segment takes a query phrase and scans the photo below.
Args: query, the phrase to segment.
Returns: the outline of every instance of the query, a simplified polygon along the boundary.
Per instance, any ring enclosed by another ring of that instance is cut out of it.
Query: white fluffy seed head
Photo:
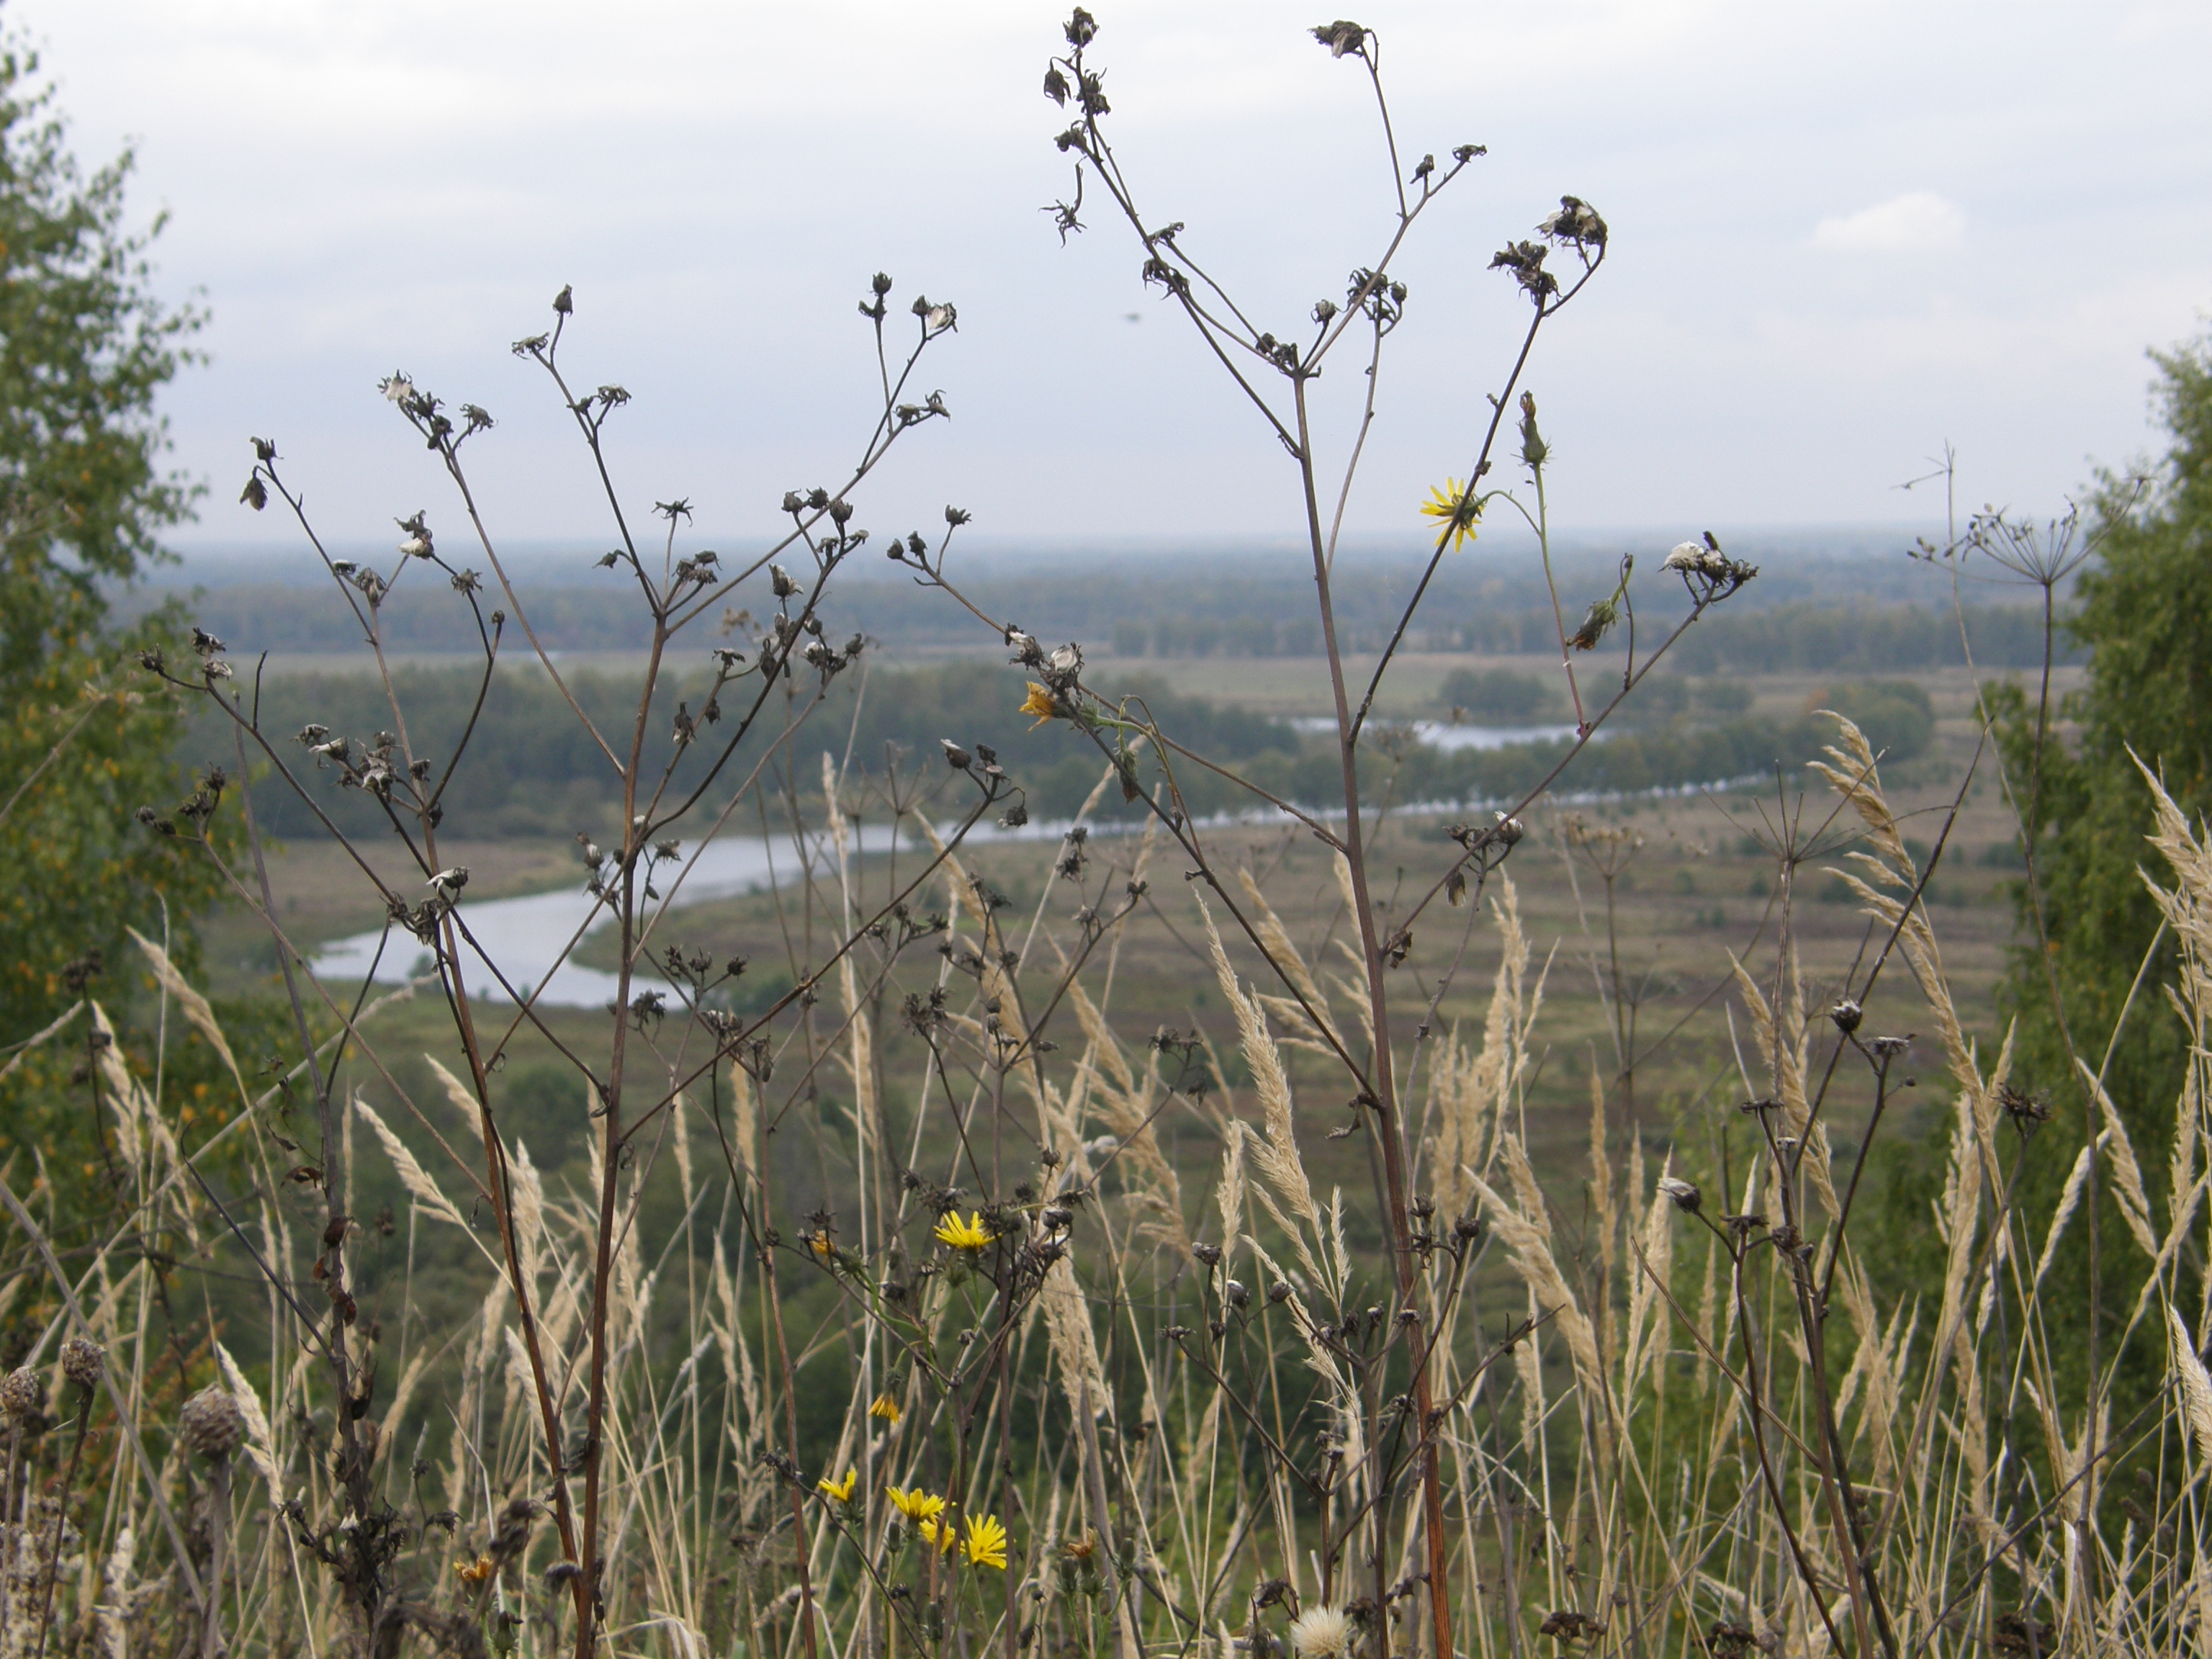
[[[1290,1626],[1289,1637],[1296,1659],[1346,1659],[1351,1648],[1352,1626],[1347,1613],[1340,1608],[1317,1605],[1304,1611]]]

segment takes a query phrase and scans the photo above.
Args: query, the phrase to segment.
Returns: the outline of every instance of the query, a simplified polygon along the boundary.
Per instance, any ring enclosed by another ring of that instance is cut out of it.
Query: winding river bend
[[[464,894],[459,912],[484,956],[498,963],[508,983],[548,1006],[604,1007],[616,997],[617,975],[573,961],[572,941],[611,925],[614,918],[582,889],[580,874],[575,885],[516,897],[470,902]],[[787,834],[769,839],[730,836],[685,851],[678,876],[664,866],[659,883],[675,908],[789,884],[810,867],[817,879],[835,878],[837,852],[826,833],[809,832],[801,848]],[[422,952],[413,938],[395,929],[389,938],[375,931],[340,939],[325,946],[313,964],[320,978],[357,984],[373,970],[377,982],[406,981]],[[1414,728],[1418,740],[1439,749],[1492,748],[1571,734],[1573,727],[1487,727],[1419,722]],[[1039,823],[1010,832],[987,822],[969,831],[969,841],[1058,840],[1066,825]],[[863,824],[858,852],[873,855],[893,850],[893,836],[884,826]],[[467,979],[485,995],[498,994],[497,981],[481,960],[471,963]],[[1334,720],[1297,722],[1300,726],[1334,732]],[[903,835],[896,842],[901,852],[917,850],[915,837]]]

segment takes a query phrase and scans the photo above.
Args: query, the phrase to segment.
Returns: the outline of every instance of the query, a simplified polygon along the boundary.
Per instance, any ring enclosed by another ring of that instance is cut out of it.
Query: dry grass
[[[1419,1440],[1401,1405],[1407,1341],[1433,1356],[1461,1648],[1526,1653],[1546,1629],[1580,1652],[1987,1652],[2040,1620],[2070,1652],[2172,1653],[2197,1627],[2208,1586],[2199,1517],[2212,1421],[2185,1271],[2209,1164],[2195,1078],[2179,1140],[2107,1165],[2149,1268],[2133,1317],[2171,1334],[2178,1388],[2148,1419],[2093,1428],[2151,1474],[2118,1535],[2078,1502],[2089,1425],[2051,1364],[2069,1322],[2040,1299],[2035,1264],[2064,1240],[2000,1201],[2021,1149],[1998,1103],[2005,1062],[1966,1039],[1942,976],[1938,914],[1913,908],[1900,936],[1925,1009],[1893,1017],[1946,1034],[1923,1061],[1954,1082],[1941,1301],[1881,1306],[1836,1214],[1839,1179],[1805,1129],[1806,1090],[1836,1041],[1807,972],[1767,951],[1741,991],[1747,1072],[1728,1091],[1781,1101],[1741,1194],[1704,1188],[1690,1213],[1660,1183],[1700,1172],[1607,1132],[1601,1098],[1575,1197],[1531,1168],[1529,1103],[1566,962],[1530,951],[1528,892],[1500,884],[1490,897],[1484,1009],[1428,1044],[1407,1088],[1425,1103],[1416,1188],[1432,1195],[1413,1300],[1398,1304],[1371,1247],[1346,1237],[1360,1158],[1318,1137],[1334,1115],[1277,1067],[1297,1027],[1224,955],[1211,994],[1235,1008],[1247,1086],[1193,1090],[1177,1052],[1118,1037],[1121,940],[1092,954],[1073,1041],[1043,1069],[1005,1076],[1052,1160],[1004,1133],[996,1149],[946,1135],[945,1115],[982,1122],[982,1002],[1020,981],[975,982],[935,1042],[943,1063],[875,1068],[879,1026],[858,980],[816,1010],[823,1066],[844,1070],[848,1092],[804,1126],[740,1070],[688,1097],[613,1190],[607,1640],[620,1652],[951,1650],[1202,1650],[1284,1637],[1299,1607],[1350,1607],[1354,1639],[1423,1651],[1418,1516],[1378,1533]],[[349,1517],[318,1350],[333,1322],[295,1303],[309,1275],[266,1288],[243,1367],[237,1310],[178,1360],[177,1277],[138,1243],[159,1237],[185,1261],[319,1262],[262,1113],[236,1119],[260,1194],[225,1220],[185,1174],[161,1102],[118,1070],[102,1097],[134,1183],[134,1225],[89,1260],[17,1275],[0,1295],[49,1319],[26,1365],[54,1409],[13,1419],[6,1650],[167,1651],[216,1632],[233,1651],[319,1653],[361,1642],[344,1565],[365,1524]],[[538,1654],[560,1650],[559,1544],[538,1504],[550,1476],[510,1284],[463,1167],[417,1158],[364,1102],[348,1113],[362,1182],[388,1164],[408,1196],[388,1305],[409,1306],[418,1260],[435,1256],[441,1297],[475,1310],[443,1328],[389,1315],[361,1429],[391,1589],[378,1628]],[[593,1182],[550,1180],[518,1142],[511,1190],[521,1264],[559,1413],[575,1409],[599,1218]],[[2162,840],[2172,924],[2192,951],[2182,1006],[2203,1021],[2212,854],[2171,814]],[[890,1486],[942,1495],[954,1515],[1008,1523],[1007,1567],[935,1557],[887,1500]],[[242,1440],[224,1459],[195,1455],[177,1432],[179,1395],[212,1380],[244,1406]],[[1351,969],[1287,915],[1283,929],[1340,1029],[1358,1025]],[[933,1238],[942,1188],[981,1181],[995,1244],[966,1250]],[[1897,921],[1914,875],[1893,851],[1857,865],[1863,908]],[[830,1202],[775,1248],[765,1218],[807,1201],[771,1189],[813,1161]],[[89,1398],[58,1370],[64,1335],[107,1348],[101,1391]],[[9,1172],[17,1240],[42,1238],[35,1171]],[[2015,1401],[2040,1430],[2002,1456],[1990,1425],[1998,1401]],[[781,1462],[802,1401],[814,1466]],[[57,1478],[82,1425],[94,1450],[75,1483]],[[1832,1276],[1833,1317],[1806,1322],[1807,1290]],[[1049,912],[1030,952],[1041,962],[1071,943]],[[1889,808],[1870,785],[1856,793],[1879,845]],[[957,887],[943,896],[969,939],[982,912]],[[468,1120],[432,1096],[412,1104],[449,1133]],[[1202,939],[1208,924],[1178,892],[1170,915]]]

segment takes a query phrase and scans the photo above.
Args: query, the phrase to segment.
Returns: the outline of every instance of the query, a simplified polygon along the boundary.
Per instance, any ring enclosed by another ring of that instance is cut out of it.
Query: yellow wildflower
[[[917,1529],[923,1539],[944,1553],[949,1553],[957,1540],[957,1532],[949,1521],[927,1517],[918,1523]]]
[[[927,1493],[921,1489],[902,1490],[896,1486],[890,1486],[885,1490],[895,1508],[909,1521],[919,1523],[931,1521],[945,1509],[946,1501],[944,1498]]]
[[[1419,509],[1423,515],[1442,521],[1439,545],[1449,540],[1455,549],[1476,537],[1481,507],[1471,480],[1464,488],[1457,478],[1448,478],[1443,489],[1432,489],[1428,501]]]
[[[849,1502],[855,1488],[857,1468],[849,1470],[841,1481],[834,1481],[825,1477],[817,1481],[817,1490],[826,1497],[841,1504]]]
[[[1060,715],[1060,710],[1051,691],[1043,684],[1034,682],[1026,682],[1029,694],[1017,713],[1038,716],[1036,725],[1040,726]]]
[[[955,1249],[974,1250],[983,1249],[994,1242],[995,1235],[983,1226],[979,1212],[972,1212],[970,1220],[963,1223],[957,1210],[950,1210],[944,1214],[934,1230],[934,1237],[940,1243]]]
[[[817,1233],[811,1236],[807,1241],[818,1257],[827,1260],[832,1256],[835,1246],[827,1233]]]
[[[878,1395],[869,1407],[868,1415],[872,1418],[881,1419],[894,1425],[897,1425],[902,1417],[902,1407],[889,1392]]]
[[[970,1565],[992,1566],[1002,1571],[1006,1568],[1008,1536],[1006,1529],[996,1516],[988,1516],[981,1518],[969,1516],[965,1522],[966,1534],[963,1543],[964,1553]]]
[[[472,1584],[480,1584],[490,1577],[494,1570],[494,1563],[489,1556],[480,1556],[475,1562],[455,1562],[455,1571],[465,1582]]]

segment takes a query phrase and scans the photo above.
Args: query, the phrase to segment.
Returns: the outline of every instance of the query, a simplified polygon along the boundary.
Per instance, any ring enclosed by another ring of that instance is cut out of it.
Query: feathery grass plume
[[[2180,1315],[2169,1302],[2164,1305],[2170,1336],[2172,1361],[2183,1404],[2183,1414],[2197,1447],[2201,1463],[2212,1468],[2212,1379]]]
[[[242,1103],[251,1104],[251,1097],[227,1039],[205,998],[188,984],[162,947],[132,928],[126,930],[151,963],[156,979],[165,994],[175,1000],[187,1020],[213,1048],[234,1080]]]
[[[2047,1228],[2045,1240],[2031,1282],[2031,1292],[2039,1290],[2055,1258],[2060,1241],[2083,1195],[2092,1162],[2092,1147],[2087,1145],[2081,1148],[2071,1168]],[[2097,1146],[2100,1151],[2106,1140],[2100,1134]]]
[[[1112,1395],[1105,1381],[1087,1298],[1069,1258],[1063,1255],[1047,1268],[1036,1298],[1045,1321],[1048,1346],[1070,1410],[1080,1418],[1089,1413],[1110,1412]]]
[[[1719,1251],[1717,1243],[1709,1240],[1704,1254],[1704,1270],[1696,1319],[1696,1326],[1702,1352],[1715,1352],[1718,1296],[1717,1266]],[[1702,1402],[1710,1382],[1709,1366],[1700,1364],[1692,1369],[1693,1396]]]
[[[546,1202],[542,1178],[526,1143],[517,1139],[509,1164],[509,1212],[514,1236],[517,1259],[525,1284],[534,1287],[544,1272]]]
[[[1467,1055],[1455,1033],[1450,1047],[1449,1081],[1440,1094],[1435,1178],[1441,1201],[1449,1214],[1462,1214],[1472,1200],[1471,1173],[1486,1167],[1492,1154],[1486,1143],[1492,1123],[1503,1126],[1505,1105],[1526,1065],[1526,1034],[1541,996],[1540,981],[1532,1000],[1526,988],[1531,948],[1520,919],[1516,887],[1502,872],[1491,910],[1500,937],[1501,952],[1486,1018],[1480,1054]]]
[[[2130,751],[2152,793],[2155,828],[2148,838],[2164,856],[2176,879],[2173,890],[2162,889],[2145,872],[2142,878],[2201,975],[2208,958],[2212,958],[2212,842],[2198,838],[2165,787],[2161,778]],[[2190,1000],[2202,1006],[2205,1001],[2201,978]]]
[[[36,1051],[65,1030],[87,1005],[82,1000],[73,1004],[46,1026],[31,1036],[10,1044],[14,1051],[4,1066],[0,1066],[0,1081],[4,1081]]]
[[[1899,928],[1899,944],[1929,1008],[1935,1017],[1951,1073],[1963,1093],[1979,1098],[1986,1086],[1958,1016],[1937,945],[1922,906],[1916,901],[1908,915],[1901,900],[1875,890],[1850,871],[1832,870],[1886,928]],[[1993,1121],[1996,1109],[1993,1098],[1977,1108],[1982,1115]]]
[[[1334,941],[1339,953],[1349,966],[1349,972],[1331,981],[1353,1010],[1362,1036],[1371,1048],[1376,1041],[1372,1002],[1365,959],[1359,948],[1345,937],[1336,937]],[[1358,913],[1356,887],[1349,862],[1341,851],[1333,854],[1333,867],[1346,915],[1356,918]]]
[[[243,1449],[246,1457],[269,1486],[274,1501],[282,1501],[279,1478],[279,1463],[269,1423],[258,1397],[226,1346],[219,1341],[213,1344],[223,1383],[239,1412],[244,1426]]]
[[[96,1064],[115,1126],[119,1152],[134,1172],[139,1172],[143,1153],[140,1127],[153,1115],[144,1091],[125,1064],[112,1024],[102,1008],[97,1002],[91,1004],[91,1022],[95,1038]]]
[[[2196,1158],[2203,1132],[2201,1064],[2191,1064],[2185,1073],[2168,1162],[2169,1235],[2186,1228],[2183,1214],[2200,1199],[2205,1184],[2197,1176]]]
[[[1294,1217],[1311,1225],[1318,1225],[1319,1213],[1295,1137],[1290,1085],[1278,1050],[1266,1030],[1262,1014],[1241,989],[1203,896],[1196,895],[1217,978],[1237,1023],[1241,1048],[1262,1107],[1264,1131],[1251,1156]]]
[[[2149,1202],[2131,1140],[2100,1079],[2085,1060],[2077,1059],[2077,1066],[2098,1104],[2105,1126],[2098,1144],[2110,1148],[2110,1163],[2123,1219],[2130,1234],[2148,1256],[2155,1261],[2160,1253]]]
[[[1179,1175],[1160,1148],[1157,1131],[1157,1112],[1150,1103],[1156,1091],[1163,1091],[1154,1053],[1142,1078],[1133,1077],[1128,1093],[1109,1085],[1094,1071],[1089,1073],[1091,1095],[1097,1101],[1097,1115],[1113,1132],[1117,1151],[1114,1168],[1148,1212],[1139,1231],[1185,1255],[1190,1245],[1184,1217]],[[1071,1148],[1071,1161],[1081,1179],[1088,1180],[1095,1174],[1096,1164],[1080,1139]]]
[[[1565,1340],[1591,1409],[1601,1421],[1611,1416],[1611,1395],[1593,1328],[1553,1255],[1548,1224],[1540,1224],[1477,1177],[1474,1186],[1492,1224],[1508,1247],[1516,1270],[1538,1303],[1540,1311],[1550,1313]],[[1517,1139],[1508,1135],[1509,1166],[1518,1156]],[[1525,1169],[1525,1158],[1517,1158]]]
[[[1255,994],[1256,999],[1270,1015],[1282,1022],[1290,1034],[1284,1040],[1325,1054],[1345,1046],[1322,989],[1249,867],[1240,866],[1237,874],[1247,899],[1253,928],[1271,963],[1297,989],[1304,1000],[1273,994]]]
[[[1519,1213],[1524,1224],[1534,1229],[1548,1250],[1553,1242],[1550,1206],[1518,1136],[1509,1131],[1500,1136],[1498,1156],[1512,1186]],[[1477,1191],[1487,1200],[1487,1192],[1478,1181]]]
[[[1640,1245],[1640,1267],[1629,1280],[1626,1328],[1622,1352],[1621,1376],[1629,1382],[1647,1369],[1654,1389],[1663,1385],[1664,1362],[1668,1351],[1666,1314],[1654,1322],[1652,1316],[1660,1286],[1673,1284],[1674,1202],[1662,1186],[1655,1190],[1646,1212]],[[1672,1155],[1662,1164],[1661,1182],[1670,1178]],[[1646,1336],[1650,1339],[1647,1364],[1644,1351]],[[1632,1186],[1632,1194],[1640,1193],[1640,1182]]]
[[[1859,726],[1833,710],[1823,710],[1837,725],[1840,746],[1830,745],[1825,750],[1833,763],[1815,759],[1808,768],[1824,777],[1859,816],[1893,873],[1909,889],[1917,878],[1917,871],[1881,789],[1875,754]]]
[[[1081,1141],[1081,1113],[1087,1101],[1088,1074],[1079,1066],[1070,1093],[1065,1093],[1048,1079],[1036,1101],[1041,1144],[1048,1148],[1076,1148]]]
[[[422,1056],[438,1080],[448,1100],[465,1121],[473,1125],[478,1119],[481,1107],[474,1091],[449,1070],[433,1055],[426,1053]]]
[[[380,1428],[373,1461],[382,1461],[394,1447],[416,1389],[428,1366],[432,1355],[420,1347],[410,1356],[387,1404],[381,1412]]]
[[[1865,1407],[1858,1417],[1855,1441],[1867,1445],[1876,1484],[1887,1484],[1893,1476],[1895,1454],[1891,1437],[1900,1404],[1903,1358],[1909,1348],[1899,1346],[1899,1328],[1905,1318],[1906,1304],[1900,1303],[1886,1329],[1879,1322],[1856,1261],[1848,1259],[1838,1266],[1836,1279],[1852,1308],[1852,1317],[1860,1334],[1850,1364],[1836,1392],[1834,1410],[1839,1422],[1850,1420],[1853,1404],[1863,1389]]]
[[[1097,1007],[1085,992],[1079,981],[1071,981],[1067,1000],[1076,1013],[1091,1049],[1085,1058],[1102,1065],[1114,1084],[1125,1096],[1135,1093],[1139,1079],[1130,1067],[1120,1044]]]
[[[759,1132],[759,1103],[752,1079],[741,1060],[732,1058],[729,1066],[732,1097],[731,1152],[742,1174],[757,1179],[760,1169],[758,1147]]]
[[[473,1239],[474,1234],[463,1215],[431,1178],[400,1139],[368,1103],[361,1090],[356,1089],[349,1100],[350,1109],[371,1128],[407,1193],[413,1198],[421,1212],[462,1230]],[[450,1074],[436,1069],[451,1082]]]
[[[511,1420],[534,1393],[534,1370],[520,1331],[511,1324],[503,1324],[500,1331],[504,1351],[502,1413]]]
[[[1224,1139],[1222,1173],[1213,1197],[1220,1227],[1221,1247],[1224,1252],[1223,1272],[1227,1273],[1232,1262],[1236,1243],[1244,1229],[1246,1178],[1244,1137],[1249,1131],[1240,1120],[1231,1119]]]
[[[1607,1146],[1607,1136],[1602,1076],[1594,1046],[1590,1056],[1589,1175],[1587,1188],[1590,1225],[1597,1243],[1599,1281],[1609,1286],[1613,1283],[1618,1257],[1619,1219],[1614,1208],[1612,1170]],[[1609,1364],[1617,1356],[1619,1335],[1613,1297],[1608,1294],[1599,1306],[1597,1324],[1600,1348]]]

